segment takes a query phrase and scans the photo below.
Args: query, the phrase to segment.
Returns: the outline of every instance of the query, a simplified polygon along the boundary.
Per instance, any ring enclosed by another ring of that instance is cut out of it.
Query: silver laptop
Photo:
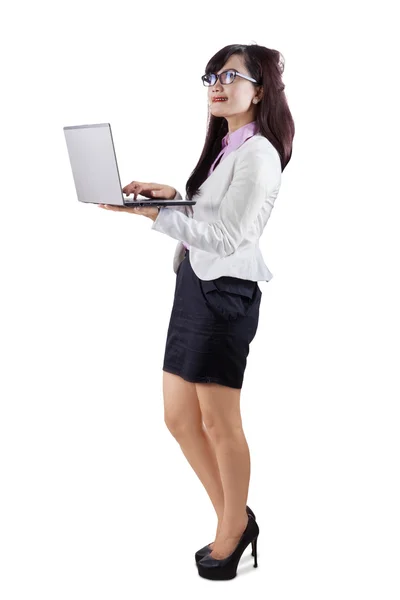
[[[160,198],[155,199],[139,198],[140,194],[134,199],[134,195],[123,194],[112,135],[110,122],[109,123],[69,126],[63,128],[64,132],[77,195],[79,201],[87,203],[102,204],[121,206],[173,206],[192,205],[196,204],[196,200],[171,200]]]

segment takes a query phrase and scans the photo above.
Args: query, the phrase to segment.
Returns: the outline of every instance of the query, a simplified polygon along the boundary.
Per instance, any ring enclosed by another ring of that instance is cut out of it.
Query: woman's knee
[[[232,440],[236,440],[239,435],[240,438],[243,434],[242,422],[232,421],[217,417],[211,414],[207,417],[203,417],[204,425],[211,440],[216,444],[223,441]]]
[[[202,417],[196,391],[195,384],[187,381],[179,376],[164,371],[163,380],[164,410],[164,421],[167,427],[173,436],[177,438],[202,428]]]
[[[240,391],[235,388],[231,388],[217,384],[196,384],[197,393],[199,400],[199,404],[202,415],[202,420],[209,436],[215,441],[225,438],[234,436],[242,432],[242,421],[240,411]]]

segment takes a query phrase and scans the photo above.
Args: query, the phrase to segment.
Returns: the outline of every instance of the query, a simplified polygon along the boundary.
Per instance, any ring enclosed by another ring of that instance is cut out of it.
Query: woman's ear
[[[254,98],[253,99],[253,103],[256,104],[260,102],[262,98],[263,94],[263,89],[261,88],[257,93],[256,97]]]

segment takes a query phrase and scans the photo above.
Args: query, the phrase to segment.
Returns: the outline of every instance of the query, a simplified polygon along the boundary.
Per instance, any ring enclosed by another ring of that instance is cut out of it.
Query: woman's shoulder
[[[260,161],[264,158],[280,162],[279,153],[269,139],[260,133],[256,133],[250,138],[245,141],[237,150],[237,157],[245,159],[259,157]]]

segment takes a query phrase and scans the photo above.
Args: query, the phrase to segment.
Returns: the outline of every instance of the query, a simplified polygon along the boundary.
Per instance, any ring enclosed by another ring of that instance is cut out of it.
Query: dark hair
[[[295,131],[294,121],[290,112],[284,91],[285,86],[282,81],[282,74],[284,70],[284,58],[279,51],[255,44],[246,45],[238,44],[233,44],[224,47],[215,54],[206,65],[205,73],[216,72],[222,68],[232,54],[238,54],[243,56],[245,65],[251,77],[260,82],[263,88],[263,96],[257,107],[256,119],[260,134],[267,138],[276,149],[280,157],[283,172],[291,157],[292,151],[292,143]],[[206,137],[203,149],[198,162],[186,183],[186,197],[190,200],[199,193],[199,188],[207,177],[209,169],[222,148],[222,139],[228,132],[228,124],[226,118],[214,116],[209,112]]]

